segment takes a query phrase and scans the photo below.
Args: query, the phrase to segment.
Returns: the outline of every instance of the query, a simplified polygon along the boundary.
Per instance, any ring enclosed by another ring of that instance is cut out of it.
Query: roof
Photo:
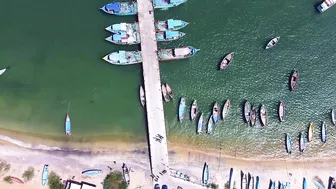
[[[126,28],[126,23],[122,23],[118,24],[113,24],[112,27],[113,30],[124,30],[125,32]]]
[[[120,41],[121,39],[121,38],[120,34],[113,34],[113,35],[112,39],[115,40]]]
[[[116,3],[111,3],[106,5],[106,9],[109,11],[112,11],[118,13],[120,12],[120,3],[118,2],[114,2]]]
[[[83,185],[73,182],[68,182],[66,189],[81,189],[81,186]]]
[[[184,48],[175,48],[174,51],[175,56],[184,56],[189,54],[190,53],[190,49],[186,47]]]
[[[83,183],[82,186],[82,188],[80,189],[94,189],[97,187]]]
[[[166,38],[170,39],[171,38],[177,37],[179,34],[179,32],[177,31],[173,31],[169,30],[165,32]]]
[[[178,20],[169,19],[167,20],[168,28],[174,28],[176,26],[180,25],[180,21]]]

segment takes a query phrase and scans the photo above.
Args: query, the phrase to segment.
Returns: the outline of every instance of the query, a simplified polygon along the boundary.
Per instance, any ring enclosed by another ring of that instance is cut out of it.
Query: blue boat
[[[256,189],[261,189],[260,184],[260,179],[258,175],[256,178]]]
[[[43,168],[42,177],[42,186],[45,186],[48,180],[48,166],[46,163]]]
[[[179,6],[180,5],[186,2],[188,0],[153,0],[153,5],[155,9],[166,9]]]
[[[304,152],[304,151],[306,147],[304,136],[304,133],[302,132],[300,133],[299,146],[299,150],[300,152]]]
[[[71,121],[69,115],[70,114],[66,114],[65,127],[65,131],[66,135],[69,135],[67,136],[71,135]]]
[[[107,41],[115,44],[122,45],[129,45],[140,44],[140,36],[139,32],[121,32],[112,35],[104,39]]]
[[[287,133],[286,135],[286,145],[287,153],[291,154],[292,152],[292,142],[291,138]]]
[[[184,117],[186,106],[186,104],[185,97],[181,97],[180,103],[179,106],[179,113],[178,111],[179,115],[179,120],[181,123],[184,119]]]
[[[308,189],[307,183],[305,178],[303,178],[303,189]]]
[[[106,5],[101,8],[100,9],[104,11],[106,13],[115,15],[119,16],[136,15],[138,11],[137,8],[137,3],[134,1],[130,2],[118,2],[110,3]]]
[[[213,115],[211,115],[208,121],[207,128],[207,132],[210,136],[211,135],[213,134],[214,127],[215,123],[214,125]]]
[[[279,182],[279,189],[284,189],[285,185],[281,182]]]
[[[270,189],[275,189],[275,181],[271,181]]]
[[[168,30],[166,31],[156,32],[156,37],[157,41],[171,41],[179,39],[183,37],[184,35],[185,37],[185,33],[177,31],[174,31]]]
[[[209,169],[207,163],[204,164],[202,179],[202,183],[206,185],[210,184],[209,183],[209,179],[210,177],[209,173]]]
[[[321,131],[321,139],[323,143],[326,143],[326,139],[327,141],[326,136],[326,125],[325,121],[322,122]]]
[[[99,174],[103,173],[102,172],[102,170],[98,169],[92,169],[88,170],[82,172],[83,175],[92,176]]]

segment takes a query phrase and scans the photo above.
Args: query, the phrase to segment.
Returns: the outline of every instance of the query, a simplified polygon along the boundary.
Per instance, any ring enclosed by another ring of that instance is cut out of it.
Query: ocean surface
[[[319,14],[316,9],[317,1],[289,1],[257,0],[253,1],[221,0],[202,1],[198,0],[190,0],[183,5],[166,11],[155,10],[155,19],[162,20],[171,18],[184,20],[191,23],[181,31],[188,34],[178,41],[158,44],[162,49],[188,45],[201,49],[195,56],[187,60],[176,61],[161,63],[161,80],[170,84],[173,89],[175,98],[173,102],[165,103],[164,108],[169,142],[189,144],[191,147],[219,149],[228,155],[264,157],[287,157],[284,144],[285,132],[293,138],[293,157],[311,157],[335,155],[336,129],[331,124],[330,111],[336,104],[336,72],[335,55],[336,7],[331,8],[323,14]],[[69,112],[72,122],[72,133],[71,140],[82,141],[94,137],[106,140],[120,139],[138,141],[145,141],[146,137],[145,111],[139,103],[138,90],[142,82],[142,70],[140,64],[131,66],[113,66],[100,59],[111,51],[140,49],[140,46],[119,46],[108,43],[103,39],[111,34],[103,29],[110,24],[122,22],[134,22],[137,18],[133,16],[121,17],[106,14],[98,9],[111,1],[104,0],[88,1],[71,0],[47,1],[37,0],[33,2],[14,0],[2,2],[0,10],[0,68],[9,67],[8,71],[0,76],[0,129],[11,130],[41,137],[65,140],[64,131],[65,114]],[[207,121],[214,101],[222,104],[227,99],[231,100],[231,110],[227,119],[216,126],[214,136],[195,135],[196,123],[186,120],[181,124],[177,119],[177,107],[180,96],[185,96],[190,107],[192,100],[197,99],[200,111],[204,112]],[[246,99],[254,106],[266,105],[269,113],[269,126],[261,127],[259,121],[255,127],[250,127],[245,124],[242,117],[242,104]],[[298,151],[298,136],[301,131],[306,132],[310,122],[315,122],[315,137],[313,142],[308,144],[307,151],[301,155]],[[235,52],[233,62],[227,70],[217,71],[218,63],[228,52]],[[291,93],[288,88],[289,76],[294,69],[299,71],[299,87]],[[277,107],[280,100],[286,103],[286,122],[280,123],[277,117]],[[320,138],[320,124],[324,119],[327,124],[327,144],[322,144]],[[266,44],[272,37],[281,36],[279,44],[271,50],[263,50]]]

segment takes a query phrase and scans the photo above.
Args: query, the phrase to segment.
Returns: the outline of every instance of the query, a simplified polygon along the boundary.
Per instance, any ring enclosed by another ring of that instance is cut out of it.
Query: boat
[[[139,91],[140,97],[140,101],[142,106],[144,107],[145,103],[145,95],[143,87],[144,86],[140,86],[140,93]]]
[[[186,47],[175,48],[169,49],[162,49],[158,50],[158,57],[159,61],[166,61],[184,59],[189,58],[195,55],[199,49],[195,49],[194,47],[188,46]]]
[[[293,90],[297,87],[298,83],[298,79],[299,75],[297,71],[294,71],[291,76],[290,83],[290,89]]]
[[[183,37],[184,35],[185,37],[185,33],[178,31],[174,31],[168,30],[166,31],[160,31],[156,32],[156,37],[157,41],[171,41],[179,39]]]
[[[329,178],[330,184],[329,182],[330,189],[336,189],[336,182],[335,178],[331,177]]]
[[[303,132],[300,133],[299,146],[299,150],[300,152],[304,152],[304,151],[306,147],[304,136]]]
[[[194,121],[198,113],[198,109],[197,102],[198,101],[194,100],[191,106],[190,115],[191,120]]]
[[[142,61],[142,56],[140,51],[119,51],[117,52],[113,52],[109,54],[102,58],[104,60],[109,63],[116,65],[129,65],[139,63],[143,62]]]
[[[256,178],[256,189],[261,189],[260,184],[260,179],[258,175]]]
[[[325,12],[325,11],[336,4],[336,0],[327,0],[323,1],[318,7],[317,5],[317,10],[321,13]]]
[[[308,142],[311,142],[313,140],[314,130],[314,124],[311,122],[309,126],[308,133]]]
[[[292,142],[291,138],[287,133],[286,135],[286,145],[287,153],[291,154],[292,152]]]
[[[89,169],[91,170],[86,170],[82,172],[82,174],[88,176],[92,176],[97,175],[103,173],[103,171],[99,169]]]
[[[308,189],[307,182],[304,176],[303,181],[303,189]]]
[[[161,88],[163,97],[165,102],[169,102],[170,100],[169,96],[167,92],[166,86],[163,84],[162,83]]]
[[[213,115],[211,115],[208,121],[207,128],[207,132],[210,136],[211,135],[213,134],[214,126]]]
[[[249,175],[250,180],[249,178],[249,184],[247,185],[249,185],[248,189],[254,189],[255,182],[254,184],[255,180],[254,182],[254,176],[250,174]]]
[[[132,1],[130,2],[116,2],[110,3],[106,5],[101,8],[100,9],[106,13],[115,15],[120,16],[136,15],[138,12],[137,3],[136,1]]]
[[[198,134],[202,133],[203,123],[203,113],[201,113],[201,114],[198,121],[197,128],[197,134]]]
[[[279,182],[279,189],[284,189],[285,185],[281,182]]]
[[[43,168],[42,177],[42,186],[45,186],[48,180],[48,166],[50,165],[46,164],[45,164]]]
[[[181,97],[179,107],[179,120],[181,123],[184,119],[184,115],[186,106],[185,97]]]
[[[242,176],[241,180],[242,178],[241,183],[241,189],[248,189],[248,176],[245,172],[244,174],[241,170],[241,176]]]
[[[190,23],[181,20],[169,19],[168,20],[162,21],[156,21],[155,24],[155,29],[158,31],[177,30],[179,30],[183,28],[189,24]]]
[[[321,139],[323,143],[326,143],[326,123],[327,122],[323,121],[321,127]]]
[[[122,168],[123,172],[123,176],[124,180],[127,184],[128,186],[130,183],[130,177],[129,170],[125,163],[123,163]]]
[[[233,55],[234,53],[232,52],[230,53],[223,58],[220,64],[220,70],[223,70],[227,68],[231,63],[233,59]]]
[[[251,115],[250,122],[251,126],[254,126],[256,122],[257,116],[257,111],[256,107],[253,107],[251,111]]]
[[[107,41],[115,44],[122,45],[129,45],[140,44],[140,33],[138,32],[126,32],[122,31],[124,32],[117,33],[110,36],[104,39]]]
[[[235,178],[236,180],[235,176],[236,178],[236,174],[233,168],[231,168],[230,171],[229,185],[229,189],[236,189],[237,187],[236,188],[236,183]]]
[[[279,118],[281,122],[285,121],[285,105],[283,101],[280,101],[278,111]]]
[[[214,124],[216,124],[217,123],[219,119],[219,114],[218,116],[219,110],[219,108],[217,103],[216,101],[213,107],[212,112],[212,113]]]
[[[65,125],[65,134],[68,136],[72,135],[71,134],[71,121],[69,115],[70,114],[66,114]]]
[[[204,164],[202,179],[203,184],[208,185],[209,183],[209,177],[210,179],[209,173],[209,169],[207,163]]]
[[[164,84],[166,85],[167,93],[171,100],[173,100],[173,95],[172,90],[169,84],[168,83]]]
[[[266,107],[263,105],[262,105],[260,109],[260,119],[263,126],[266,126],[268,123],[268,115]]]
[[[231,105],[230,100],[226,100],[226,101],[223,106],[222,112],[222,116],[223,120],[226,118],[229,112],[230,108]]]
[[[25,184],[23,183],[25,182],[20,179],[16,177],[10,176],[11,181],[13,181],[20,184]]]
[[[275,189],[275,181],[271,181],[271,184],[270,189]]]
[[[250,121],[251,107],[250,103],[247,101],[246,101],[244,105],[244,117],[246,122],[249,123]]]
[[[332,119],[332,123],[336,126],[336,109],[332,109],[331,114]]]
[[[290,183],[288,182],[286,182],[284,186],[284,189],[290,189],[291,187],[290,188]]]
[[[161,9],[165,10],[169,8],[176,7],[186,2],[188,0],[153,0],[153,7],[156,9]]]
[[[139,31],[139,25],[136,21],[135,23],[123,23],[113,24],[105,28],[105,30],[106,30],[113,33],[129,32],[132,31]]]
[[[276,37],[272,39],[271,39],[267,44],[265,48],[265,49],[269,49],[275,46],[276,44],[277,46],[278,41],[279,43],[280,37]]]
[[[325,189],[326,188],[322,180],[318,176],[314,176],[316,177],[313,177],[312,181],[314,184],[318,189]]]
[[[0,75],[2,75],[7,69],[8,68],[4,68],[0,70]]]

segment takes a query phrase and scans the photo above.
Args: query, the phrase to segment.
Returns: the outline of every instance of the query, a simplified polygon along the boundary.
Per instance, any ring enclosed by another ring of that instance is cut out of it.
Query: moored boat
[[[7,69],[8,68],[4,68],[0,70],[0,75],[2,75]]]
[[[209,178],[210,178],[208,165],[206,162],[204,165],[202,179],[202,183],[206,185],[210,184],[209,183]]]
[[[327,10],[331,7],[335,5],[336,4],[336,0],[327,0],[323,1],[319,6],[317,6],[318,11],[321,13],[322,13]]]
[[[303,189],[308,189],[306,178],[304,176],[303,181]]]
[[[133,2],[116,2],[110,3],[106,5],[101,8],[100,9],[106,13],[115,15],[120,16],[136,15],[138,12],[137,6],[137,2],[135,1],[131,1]]]
[[[332,123],[336,126],[336,109],[332,109],[331,114]]]
[[[219,67],[221,71],[222,70],[223,70],[227,68],[231,63],[233,59],[233,55],[234,53],[232,52],[230,53],[223,58],[221,62]]]
[[[65,125],[65,134],[68,136],[72,135],[71,134],[71,122],[69,114],[66,114]]]
[[[230,108],[231,105],[230,100],[226,100],[226,101],[223,106],[222,112],[222,116],[223,120],[226,118],[229,112]]]
[[[166,61],[184,59],[189,58],[195,55],[198,50],[199,52],[199,49],[195,49],[194,47],[188,46],[186,47],[175,48],[169,49],[162,49],[158,50],[158,57],[159,61]]]
[[[140,44],[140,36],[139,32],[121,32],[112,35],[104,39],[107,41],[115,44],[122,45],[129,45]]]
[[[203,125],[203,113],[201,113],[201,114],[198,121],[197,128],[197,134],[198,134],[202,133]]]
[[[113,52],[109,54],[102,58],[104,60],[109,63],[116,65],[129,65],[139,63],[143,62],[142,61],[142,56],[140,51],[119,51],[117,52]]]
[[[326,123],[327,122],[323,121],[321,127],[321,139],[323,143],[325,143],[327,139],[326,138]]]
[[[169,102],[170,100],[169,96],[167,92],[166,86],[163,84],[161,85],[162,95],[163,97],[165,102]]]
[[[42,186],[45,186],[48,180],[48,166],[50,165],[45,164],[43,168],[42,175]]]
[[[212,114],[209,118],[207,126],[207,132],[210,136],[211,135],[213,134],[214,126],[213,115]]]
[[[249,185],[248,189],[254,189],[255,181],[254,180],[254,176],[250,174],[249,175],[250,180],[249,178],[249,184],[247,185]]]
[[[186,2],[188,0],[153,0],[153,7],[156,9],[166,9],[179,6],[180,5]]]
[[[249,123],[250,123],[251,106],[249,102],[247,100],[244,105],[244,117],[246,122]]]
[[[308,142],[311,142],[313,140],[314,132],[314,124],[311,122],[309,126],[308,133]]]
[[[98,169],[89,169],[91,170],[86,170],[82,172],[83,175],[92,176],[97,175],[102,173],[102,170]]]
[[[162,21],[156,21],[155,24],[155,29],[158,31],[175,30],[178,30],[183,28],[189,24],[190,23],[181,20],[169,19],[168,20]]]
[[[268,115],[266,107],[263,105],[262,105],[260,109],[260,119],[263,126],[266,126],[268,123]]]
[[[248,189],[248,174],[244,173],[241,171],[241,189]]]
[[[181,97],[179,107],[179,120],[181,123],[184,119],[184,117],[186,105],[185,97]]]
[[[283,101],[280,101],[278,111],[279,119],[281,122],[285,121],[285,105]]]
[[[167,93],[171,100],[173,100],[173,93],[171,88],[169,84],[167,83],[165,84],[167,92]]]
[[[298,79],[299,75],[297,71],[294,71],[291,76],[290,83],[290,89],[293,90],[297,87],[298,83]]]
[[[145,103],[145,95],[144,91],[143,86],[140,86],[140,93],[139,91],[141,105],[144,107]]]
[[[291,138],[287,133],[286,135],[286,147],[287,153],[291,154],[292,152],[292,142]]]
[[[219,107],[217,102],[215,102],[215,104],[213,106],[212,113],[214,124],[216,124],[218,122],[219,118]]]
[[[198,109],[197,102],[198,101],[194,100],[191,106],[190,115],[190,117],[192,121],[195,120],[196,117],[198,113]]]
[[[279,43],[280,37],[276,37],[272,39],[271,39],[266,46],[265,49],[269,49],[275,46],[276,44],[277,46],[278,41]]]
[[[300,152],[304,152],[304,151],[306,147],[304,136],[304,133],[302,132],[300,133],[299,146],[299,150]]]
[[[123,23],[113,24],[105,28],[105,30],[106,30],[113,33],[129,32],[132,31],[139,31],[139,25],[136,21],[135,23]]]
[[[123,176],[124,180],[127,184],[128,186],[130,183],[130,177],[129,170],[125,163],[123,163],[122,168],[123,172]]]
[[[184,35],[185,37],[185,33],[178,31],[166,30],[168,31],[162,31],[156,32],[156,37],[157,41],[171,41],[179,39],[183,37]]]
[[[251,126],[254,126],[256,122],[257,116],[257,111],[256,107],[253,107],[251,111],[251,115],[250,122]]]
[[[25,184],[23,183],[25,182],[20,179],[16,177],[10,176],[11,181],[21,184]]]
[[[260,184],[260,179],[258,175],[256,178],[256,189],[261,189]]]

